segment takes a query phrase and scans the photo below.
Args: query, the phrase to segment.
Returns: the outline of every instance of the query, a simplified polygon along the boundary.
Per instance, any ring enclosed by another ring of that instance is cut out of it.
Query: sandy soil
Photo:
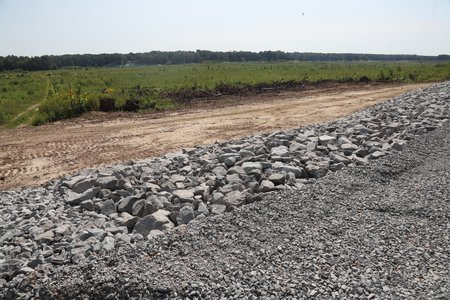
[[[102,165],[133,159],[139,159],[155,156],[181,148],[233,139],[256,133],[266,132],[303,126],[307,124],[325,122],[350,114],[363,108],[388,99],[403,93],[426,86],[422,84],[406,85],[387,85],[332,84],[301,90],[244,97],[231,97],[201,100],[190,104],[189,108],[174,112],[160,113],[92,113],[79,118],[37,127],[27,127],[0,131],[0,190],[40,184],[50,179],[82,169]]]

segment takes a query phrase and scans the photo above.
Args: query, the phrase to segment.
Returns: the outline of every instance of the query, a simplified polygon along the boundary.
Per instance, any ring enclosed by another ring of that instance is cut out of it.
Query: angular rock
[[[158,185],[153,183],[147,182],[145,182],[142,186],[145,190],[146,191],[150,191],[154,193],[159,193],[157,192],[161,191],[161,187]]]
[[[227,174],[227,170],[223,167],[222,166],[219,166],[215,167],[212,171],[212,173],[216,175],[217,176],[222,176],[222,177],[226,175]]]
[[[402,151],[406,143],[406,141],[405,140],[401,140],[395,139],[397,140],[394,140],[391,147],[393,147],[391,148],[397,151]]]
[[[273,182],[269,180],[263,180],[260,185],[259,190],[259,191],[264,193],[265,192],[269,192],[274,190],[275,188],[275,186]]]
[[[101,206],[100,213],[107,216],[111,215],[117,212],[117,210],[116,205],[114,201],[110,199],[109,199],[105,201],[104,201]]]
[[[239,191],[232,191],[225,195],[224,200],[228,207],[232,205],[235,206],[240,206],[244,204],[245,202],[245,195],[243,194]]]
[[[325,146],[326,146],[331,143],[336,143],[336,137],[327,135],[321,135],[318,140],[320,145]]]
[[[227,175],[226,176],[226,181],[229,183],[242,183],[242,180],[238,174],[229,174]]]
[[[103,245],[103,249],[106,251],[110,251],[114,250],[115,246],[115,239],[112,237],[108,236],[106,237],[105,237],[102,243]]]
[[[95,186],[96,180],[94,179],[89,179],[85,180],[79,181],[72,186],[72,191],[76,193],[83,193],[89,189],[90,189]]]
[[[311,141],[307,143],[306,147],[307,151],[315,151],[317,146],[318,146],[318,143],[316,142]]]
[[[267,178],[276,185],[284,184],[286,176],[285,174],[281,173],[274,173]]]
[[[170,176],[170,182],[174,183],[174,184],[178,182],[184,182],[186,179],[186,177],[182,175],[177,174],[173,174],[175,175]]]
[[[117,227],[108,227],[104,230],[108,233],[112,233],[110,234],[115,235],[121,233],[125,234],[128,233],[128,227],[124,226],[121,226]]]
[[[209,214],[209,210],[206,204],[202,202],[200,202],[195,206],[194,206],[196,210],[197,213],[202,214],[206,216],[210,215]]]
[[[290,173],[294,173],[296,178],[308,178],[304,169],[300,167],[296,167],[288,165],[287,165],[277,162],[272,165],[272,168],[277,171],[281,172]]]
[[[81,194],[76,194],[78,193],[71,192],[67,195],[66,202],[67,204],[72,205],[79,205],[81,202],[95,198],[99,193],[101,189],[100,187],[94,187],[87,190]]]
[[[229,168],[234,166],[238,158],[241,158],[237,156],[235,157],[229,157],[224,160],[224,164]]]
[[[60,235],[62,236],[70,233],[71,230],[70,229],[71,226],[68,224],[60,224],[62,225],[58,225],[54,230],[54,232],[56,235]]]
[[[29,267],[33,268],[33,269],[42,264],[43,262],[43,260],[39,258],[35,258],[31,260],[30,260],[27,265]]]
[[[251,170],[251,171],[246,174],[250,176],[251,176],[258,181],[262,176],[262,170],[256,169],[255,169]]]
[[[160,230],[156,229],[154,230],[152,230],[147,236],[147,240],[150,240],[160,235],[164,234],[164,232]]]
[[[12,273],[21,269],[25,262],[21,260],[17,259],[8,259],[4,261],[0,261],[0,274],[3,273]]]
[[[277,147],[273,147],[270,151],[271,157],[289,157],[289,149],[285,146],[279,146]]]
[[[344,155],[350,156],[354,152],[358,150],[360,148],[356,145],[351,143],[346,143],[341,145],[341,150],[343,151]]]
[[[153,214],[146,216],[138,221],[133,229],[133,233],[138,233],[145,237],[153,230],[158,230],[162,231],[167,230],[174,227],[174,224],[169,220],[168,216],[171,212],[166,212],[166,213],[161,210]]]
[[[115,235],[115,238],[118,243],[122,242],[123,243],[127,244],[131,243],[132,238],[131,237],[129,234],[117,233],[119,234]]]
[[[86,200],[80,203],[80,207],[81,207],[86,210],[90,211],[94,211],[96,207],[93,201],[91,200]]]
[[[239,174],[241,175],[246,174],[245,170],[240,166],[234,166],[229,169],[228,170],[227,174]]]
[[[134,227],[137,222],[138,222],[139,218],[130,214],[126,212],[122,212],[120,215],[120,218],[119,225],[124,226],[126,226],[130,228]]]
[[[212,204],[211,207],[211,214],[216,215],[222,214],[225,213],[227,207],[226,205],[218,204]]]
[[[218,159],[220,163],[224,163],[227,167],[229,167],[233,166],[236,161],[242,157],[239,154],[235,153],[226,153],[219,156]],[[232,163],[231,165],[228,164]],[[228,163],[227,162],[228,160]]]
[[[347,165],[341,162],[333,164],[330,166],[330,170],[334,172],[338,171],[339,170],[340,170],[346,166]]]
[[[219,204],[224,205],[226,204],[224,200],[224,194],[220,192],[213,192],[211,201],[213,204]]]
[[[246,174],[248,174],[254,170],[262,170],[262,166],[261,163],[253,162],[244,162],[242,165],[242,167],[244,170]]]
[[[172,192],[173,196],[181,202],[186,202],[193,203],[194,201],[194,191],[192,190],[188,190],[184,189],[182,190],[176,190]]]
[[[109,198],[117,202],[123,198],[128,197],[132,195],[131,192],[124,190],[117,190],[115,191],[110,193],[110,195],[106,198]]]
[[[222,187],[219,188],[219,192],[226,194],[232,191],[241,191],[246,188],[245,187],[244,185],[238,182],[236,183],[231,183],[227,184]]]
[[[366,149],[362,149],[360,147],[358,150],[354,151],[354,154],[357,156],[361,158],[363,158],[368,155],[368,151]]]
[[[350,159],[357,165],[364,165],[368,163],[368,162],[367,158],[362,158],[354,154],[350,156]]]
[[[126,212],[130,214],[132,214],[132,210],[133,206],[136,202],[146,196],[144,195],[146,194],[140,194],[138,195],[130,196],[123,199],[119,201],[117,209],[120,212]]]
[[[189,222],[194,219],[194,212],[193,208],[189,206],[186,206],[181,208],[177,219],[177,223],[178,225],[190,223]]]
[[[53,242],[54,240],[55,235],[53,231],[51,230],[49,230],[35,237],[36,242],[41,243],[46,243],[48,244]]]
[[[262,198],[260,194],[246,194],[246,203],[249,204],[254,202],[258,202],[262,200]]]
[[[61,186],[68,187],[70,189],[77,183],[86,179],[86,176],[82,175],[78,175],[73,177],[68,180],[64,180],[61,184]]]
[[[109,176],[105,177],[102,177],[98,178],[96,184],[102,188],[103,189],[107,189],[112,191],[117,189],[119,186],[119,180],[114,176]]]
[[[337,164],[338,163],[343,163],[345,165],[349,164],[351,161],[350,159],[344,156],[338,154],[332,153],[330,153],[329,158],[330,156],[330,161]]]
[[[5,243],[3,242],[8,242],[14,238],[16,236],[18,236],[22,234],[22,231],[17,229],[12,229],[12,230],[5,232],[0,238],[0,245],[2,245]]]
[[[382,157],[386,155],[384,152],[380,151],[376,151],[372,153],[369,157],[372,159],[380,159],[378,158]]]
[[[339,148],[336,144],[330,143],[328,144],[326,145],[328,146],[326,146],[329,151],[338,151],[339,149]]]
[[[291,141],[289,148],[289,152],[293,153],[294,152],[298,151],[299,150],[306,150],[306,146],[303,144],[299,143],[295,141],[293,141],[292,143]]]
[[[243,149],[239,151],[239,154],[241,158],[250,158],[255,156],[255,153],[251,151]]]
[[[200,185],[195,188],[194,195],[199,195],[201,196],[203,201],[208,201],[209,199],[211,188],[205,184],[201,184],[203,185]]]
[[[168,192],[172,192],[172,191],[176,190],[176,186],[171,182],[169,181],[167,181],[161,184],[161,189]]]
[[[105,237],[106,237],[107,233],[105,230],[98,228],[91,228],[86,230],[90,237],[95,237],[98,241],[102,242]]]
[[[157,211],[159,207],[155,207],[150,201],[141,199],[135,202],[132,208],[132,215],[134,216],[141,217],[141,218],[151,214]]]
[[[163,209],[167,204],[171,204],[170,203],[164,196],[157,197],[159,196],[153,195],[147,198],[147,202],[148,202],[152,205],[157,209]]]
[[[311,178],[319,178],[323,177],[327,174],[329,170],[327,166],[323,165],[307,164],[305,167],[306,171]]]

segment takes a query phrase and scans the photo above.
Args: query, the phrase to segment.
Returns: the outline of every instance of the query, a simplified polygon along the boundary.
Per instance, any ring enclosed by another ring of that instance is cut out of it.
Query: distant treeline
[[[208,62],[243,62],[247,61],[251,62],[262,61],[335,61],[450,61],[450,55],[427,56],[413,55],[395,55],[361,54],[308,53],[273,51],[251,52],[245,51],[220,52],[201,50],[195,51],[173,51],[169,52],[155,51],[142,53],[114,54],[79,54],[57,55],[48,55],[31,57],[10,55],[5,57],[0,57],[0,71],[9,70],[26,70],[30,71],[49,70],[67,67],[102,67],[125,66],[139,65],[178,64]]]

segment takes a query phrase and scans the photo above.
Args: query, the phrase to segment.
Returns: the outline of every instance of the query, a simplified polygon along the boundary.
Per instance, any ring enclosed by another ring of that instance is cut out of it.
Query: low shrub
[[[98,110],[99,104],[98,99],[93,96],[89,96],[81,91],[81,86],[78,86],[74,94],[68,93],[49,93],[45,101],[39,105],[38,111],[32,119],[32,125],[39,125],[44,123],[75,117],[80,115],[85,112],[89,111]]]

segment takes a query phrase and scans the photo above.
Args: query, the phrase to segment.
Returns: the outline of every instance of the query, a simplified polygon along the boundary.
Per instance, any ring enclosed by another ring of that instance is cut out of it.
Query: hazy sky
[[[154,50],[194,50],[199,49],[220,51],[239,50],[248,50],[252,51],[271,50],[310,52],[417,54],[429,55],[450,54],[450,0],[273,0],[93,0],[0,0],[0,55],[33,55],[79,53],[113,53],[144,52]]]

